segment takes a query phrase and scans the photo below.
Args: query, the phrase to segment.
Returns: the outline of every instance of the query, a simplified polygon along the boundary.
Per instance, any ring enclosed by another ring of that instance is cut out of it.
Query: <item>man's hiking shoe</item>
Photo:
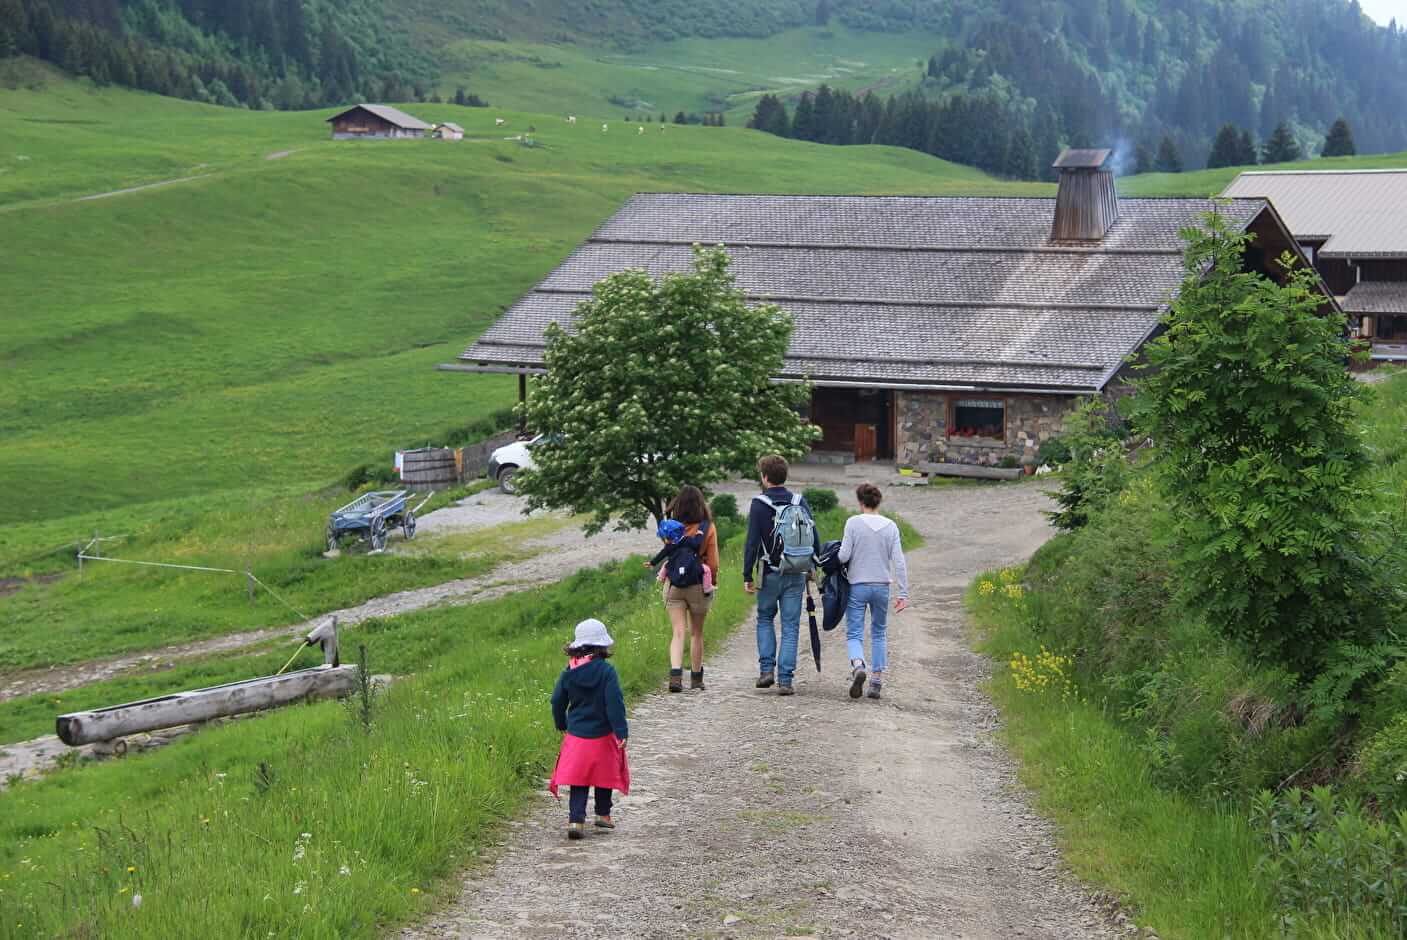
[[[683,691],[683,684],[682,675],[677,675],[672,673],[669,677],[669,684],[668,688],[670,693],[679,693]]]
[[[597,816],[594,825],[598,828],[612,830],[616,828],[615,825],[610,816]]]
[[[790,696],[795,694],[795,691],[792,685],[788,684],[783,684],[778,686],[777,693],[780,696]]]
[[[852,675],[852,679],[849,694],[852,699],[857,699],[861,697],[867,676],[867,674],[863,666],[854,668]]]
[[[691,672],[690,685],[691,690],[705,691],[705,686],[703,678],[703,671],[696,672],[698,673]]]
[[[567,831],[567,838],[570,840],[579,840],[584,838],[584,823],[569,823]]]
[[[882,683],[873,680],[868,687],[867,697],[871,699],[881,699],[882,695]]]
[[[775,677],[774,673],[762,673],[756,681],[755,687],[759,689],[769,688],[775,684]]]

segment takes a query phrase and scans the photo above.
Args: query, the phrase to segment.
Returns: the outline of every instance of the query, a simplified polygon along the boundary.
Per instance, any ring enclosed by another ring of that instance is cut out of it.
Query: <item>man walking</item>
[[[796,553],[782,544],[781,533],[775,533],[778,512],[788,511],[798,525],[809,526],[811,533],[811,554],[819,552],[820,545],[810,508],[805,500],[784,488],[790,471],[787,461],[777,454],[759,459],[758,467],[763,493],[751,502],[744,560],[744,586],[748,593],[757,595],[757,639],[759,671],[756,687],[765,689],[777,684],[779,695],[794,695],[793,678],[796,664],[803,594],[811,566],[810,560],[798,561]],[[754,572],[761,561],[760,587],[754,587]],[[780,612],[781,639],[779,652],[776,619]]]

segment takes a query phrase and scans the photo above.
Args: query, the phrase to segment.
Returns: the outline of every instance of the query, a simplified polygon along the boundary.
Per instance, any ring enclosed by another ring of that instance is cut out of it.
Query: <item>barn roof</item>
[[[1355,285],[1344,298],[1342,306],[1346,313],[1358,314],[1407,313],[1407,282],[1362,282]]]
[[[775,302],[791,313],[795,326],[782,378],[808,376],[819,385],[868,384],[1089,392],[1101,389],[1150,335],[1183,279],[1181,230],[1215,208],[1239,231],[1267,210],[1262,200],[1121,199],[1119,218],[1102,241],[1076,247],[1049,243],[1054,198],[996,198],[641,194],[635,196],[459,357],[462,364],[478,368],[541,369],[544,331],[551,322],[570,327],[576,309],[602,277],[625,268],[640,268],[655,276],[689,270],[693,243],[727,245],[737,283],[749,300]]]
[[[1407,170],[1336,170],[1328,171],[1259,171],[1242,173],[1223,193],[1232,197],[1261,197],[1270,200],[1298,242],[1325,240],[1318,252],[1322,257],[1344,259],[1407,258]]]
[[[364,110],[400,128],[414,130],[430,130],[430,125],[391,106],[375,104],[359,104],[328,119],[328,122],[334,121],[343,116],[357,110]]]

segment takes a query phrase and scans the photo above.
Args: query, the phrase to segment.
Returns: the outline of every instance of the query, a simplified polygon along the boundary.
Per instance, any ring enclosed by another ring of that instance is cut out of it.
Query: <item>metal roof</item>
[[[1407,282],[1363,282],[1354,286],[1345,297],[1342,305],[1345,312],[1357,314],[1407,314]]]
[[[1269,199],[1299,242],[1326,241],[1317,253],[1323,257],[1340,259],[1407,258],[1407,170],[1257,171],[1242,173],[1224,191],[1225,197],[1259,197]]]
[[[530,369],[541,368],[545,328],[554,321],[570,329],[577,306],[590,298],[593,285],[610,273],[633,267],[657,276],[690,270],[693,244],[722,244],[728,247],[737,284],[750,301],[777,303],[791,314],[795,326],[781,379],[808,376],[820,385],[849,383],[1092,392],[1102,389],[1154,330],[1184,279],[1181,230],[1215,209],[1238,231],[1268,210],[1263,200],[1129,199],[1120,201],[1120,216],[1103,241],[1074,247],[1049,243],[1054,198],[1000,198],[640,194],[634,197],[458,358],[465,364]]]
[[[359,104],[329,118],[328,123],[346,114],[359,109],[367,111],[400,128],[418,130],[430,130],[431,126],[391,106],[374,104]]]
[[[1066,149],[1059,156],[1052,166],[1057,169],[1098,169],[1104,166],[1114,151],[1110,149]]]
[[[452,122],[444,122],[437,125],[437,128],[446,128],[460,133],[464,133],[464,129],[460,126]]]

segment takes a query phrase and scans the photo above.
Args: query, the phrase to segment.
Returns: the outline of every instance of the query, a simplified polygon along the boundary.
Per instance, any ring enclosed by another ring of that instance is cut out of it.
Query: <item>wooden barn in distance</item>
[[[430,125],[395,108],[385,105],[359,104],[328,119],[332,127],[333,140],[358,139],[366,138],[375,139],[424,138],[431,129]]]
[[[1301,247],[1350,318],[1357,320],[1359,337],[1370,341],[1372,363],[1407,362],[1407,170],[1370,169],[1366,170],[1247,171],[1236,178],[1224,192],[1227,197],[1266,197],[1275,207]]]
[[[432,136],[436,139],[458,141],[463,140],[465,132],[461,126],[451,122],[445,122],[434,125]]]
[[[1248,269],[1273,275],[1275,258],[1298,245],[1265,199],[1119,198],[1107,149],[1062,153],[1056,198],[637,194],[444,370],[532,375],[543,370],[544,330],[554,321],[570,328],[576,308],[604,276],[633,266],[656,276],[690,269],[693,244],[725,245],[738,286],[750,302],[774,302],[792,314],[794,328],[784,365],[773,381],[811,381],[810,420],[823,431],[812,459],[829,462],[887,461],[937,474],[998,475],[1014,465],[1034,466],[1041,443],[1062,431],[1065,417],[1087,396],[1124,394],[1129,360],[1154,334],[1185,279],[1181,231],[1217,211],[1232,230],[1256,234],[1245,260]]]

